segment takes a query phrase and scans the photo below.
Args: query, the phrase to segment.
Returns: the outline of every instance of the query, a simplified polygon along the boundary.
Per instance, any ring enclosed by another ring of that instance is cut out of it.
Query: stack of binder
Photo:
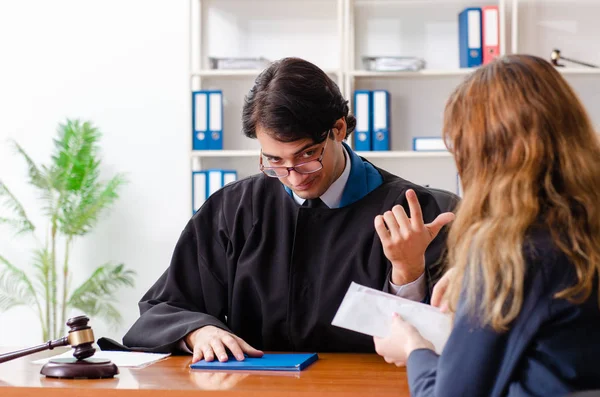
[[[223,95],[221,90],[205,90],[203,91],[194,91],[192,94],[192,118],[193,140],[193,150],[219,150],[223,149],[223,142],[222,138],[223,128]]]
[[[360,151],[385,151],[390,150],[390,95],[388,91],[384,90],[356,90],[354,93],[354,114],[357,120],[355,132],[355,150]]]
[[[483,7],[468,7],[459,14],[459,43],[460,67],[465,68],[476,67],[490,62],[499,56],[499,15],[498,6],[487,6]]]
[[[192,171],[192,213],[195,214],[199,208],[203,205],[210,195],[214,193],[226,185],[237,180],[237,172],[233,170],[207,169],[208,170],[196,171]]]

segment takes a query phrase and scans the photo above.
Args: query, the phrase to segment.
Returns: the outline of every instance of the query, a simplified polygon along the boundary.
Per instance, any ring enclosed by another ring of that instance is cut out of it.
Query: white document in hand
[[[401,318],[414,326],[424,338],[432,342],[436,352],[440,355],[452,329],[451,316],[442,312],[438,309],[429,305],[413,301],[360,285],[352,282],[333,320],[332,325],[344,328],[372,336],[385,337],[389,334],[392,320],[392,312],[400,314]]]

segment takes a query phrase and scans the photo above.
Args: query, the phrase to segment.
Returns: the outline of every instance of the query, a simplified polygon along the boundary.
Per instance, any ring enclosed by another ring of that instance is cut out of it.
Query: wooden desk
[[[380,356],[364,354],[319,354],[319,360],[299,373],[260,372],[209,372],[190,369],[191,356],[174,356],[140,369],[120,368],[120,374],[113,379],[89,380],[64,380],[47,378],[40,374],[41,365],[32,364],[33,360],[55,354],[57,351],[36,354],[0,364],[0,396],[5,397],[43,396],[52,397],[106,397],[131,396],[176,397],[206,395],[231,396],[329,396],[333,395],[374,397],[379,396],[393,396],[398,397],[409,396],[405,369],[388,364]]]

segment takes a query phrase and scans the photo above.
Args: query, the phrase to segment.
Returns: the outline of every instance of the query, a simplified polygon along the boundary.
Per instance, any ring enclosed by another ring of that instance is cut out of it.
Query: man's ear
[[[346,121],[344,117],[343,117],[337,120],[336,121],[333,127],[333,131],[334,135],[336,141],[340,142],[344,140],[346,136],[346,127],[347,129]]]

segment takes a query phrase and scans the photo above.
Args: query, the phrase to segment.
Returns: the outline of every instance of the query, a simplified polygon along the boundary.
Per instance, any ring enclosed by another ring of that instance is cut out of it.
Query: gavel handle
[[[0,363],[2,363],[14,359],[38,352],[46,350],[51,350],[57,347],[64,346],[68,345],[68,337],[64,337],[54,341],[49,341],[43,344],[33,347],[13,352],[0,355]]]
[[[587,63],[569,58],[568,58],[561,56],[560,58],[565,60],[571,62],[585,66],[593,68],[598,68],[599,66]]]

